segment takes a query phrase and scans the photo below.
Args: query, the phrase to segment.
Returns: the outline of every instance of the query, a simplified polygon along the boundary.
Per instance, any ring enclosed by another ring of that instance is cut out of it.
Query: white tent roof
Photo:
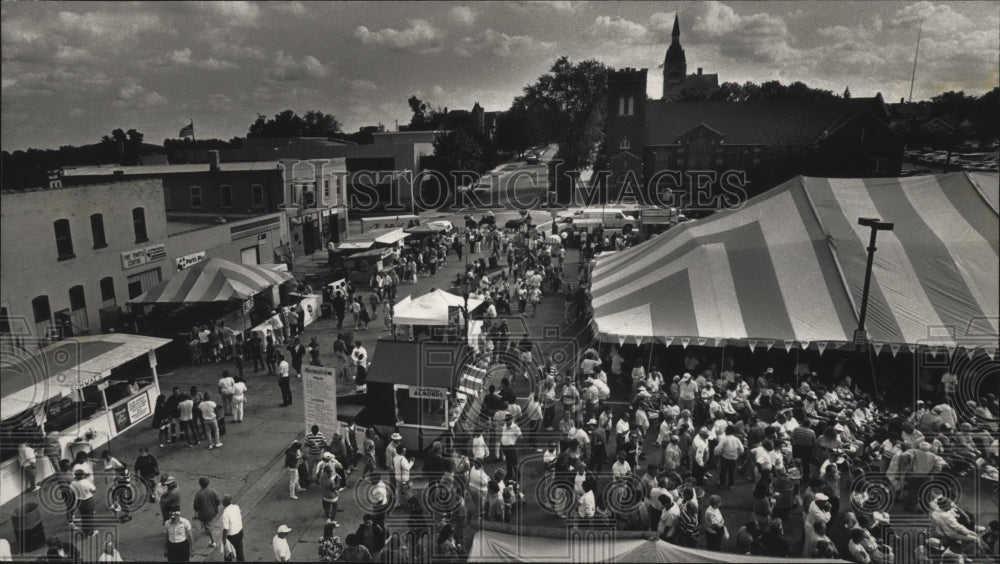
[[[393,319],[396,324],[409,325],[424,325],[439,326],[448,324],[448,306],[465,306],[465,300],[461,297],[435,288],[429,293],[412,300],[405,299],[395,306]],[[470,311],[482,304],[483,300],[470,297],[468,301],[468,307]]]

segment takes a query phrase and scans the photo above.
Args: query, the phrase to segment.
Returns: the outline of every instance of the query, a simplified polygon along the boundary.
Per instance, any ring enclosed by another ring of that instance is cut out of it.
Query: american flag
[[[179,133],[179,137],[183,138],[191,136],[193,137],[194,131],[193,122],[188,125],[182,128]]]

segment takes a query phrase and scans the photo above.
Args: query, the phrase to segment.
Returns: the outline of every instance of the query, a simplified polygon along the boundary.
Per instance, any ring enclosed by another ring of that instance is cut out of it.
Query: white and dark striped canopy
[[[973,348],[995,349],[998,326],[1000,271],[998,264],[998,179],[996,175],[958,173],[904,178],[850,179],[798,177],[747,202],[740,209],[720,211],[703,220],[684,224],[635,247],[597,259],[593,272],[591,288],[596,329],[607,340],[719,345],[719,341],[803,347],[815,342],[819,348],[851,341],[857,326],[865,275],[870,228],[857,224],[860,217],[875,217],[895,224],[894,230],[878,232],[866,327],[870,342],[894,347],[920,345],[969,348],[968,335],[993,335]]]
[[[238,264],[219,258],[211,258],[200,262],[174,275],[168,280],[131,300],[133,304],[206,303],[233,300],[245,300],[270,287],[295,278],[290,273],[275,271],[262,266]]]

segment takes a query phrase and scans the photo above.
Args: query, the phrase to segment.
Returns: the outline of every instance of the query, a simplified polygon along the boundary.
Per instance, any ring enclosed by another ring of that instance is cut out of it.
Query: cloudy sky
[[[416,2],[194,2],[190,3],[10,2],[2,3],[2,149],[7,150],[94,142],[115,127],[139,129],[153,144],[173,136],[193,117],[198,138],[242,136],[258,114],[272,115],[288,107],[300,113],[312,108],[336,115],[348,131],[380,122],[390,127],[410,120],[406,99],[413,94],[446,108],[469,108],[476,100],[488,110],[505,109],[524,86],[546,71],[560,54],[576,60],[594,58],[613,66],[650,68],[649,94],[656,97],[661,87],[660,70],[675,12],[679,14],[689,73],[700,67],[726,81],[798,80],[840,92],[848,85],[855,97],[881,93],[890,101],[907,95],[918,23],[925,18],[914,98],[921,99],[951,88],[980,94],[998,84],[1000,13],[997,2],[833,2]]]

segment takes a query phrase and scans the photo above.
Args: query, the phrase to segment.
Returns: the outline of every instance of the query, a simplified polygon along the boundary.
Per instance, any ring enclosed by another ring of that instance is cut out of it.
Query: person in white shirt
[[[167,560],[171,562],[190,562],[192,539],[192,527],[190,522],[186,519],[181,517],[179,508],[175,507],[170,512],[170,518],[164,522],[164,528],[166,533],[167,545]]]
[[[631,476],[632,470],[630,465],[625,459],[625,452],[620,450],[617,454],[617,461],[612,466],[612,472],[613,476],[616,481],[623,480],[630,476]]]
[[[240,423],[244,421],[244,411],[246,400],[246,393],[248,388],[243,378],[237,378],[233,388],[233,422]]]
[[[582,483],[583,494],[579,499],[577,504],[579,516],[582,518],[592,518],[595,516],[596,506],[593,490],[593,481],[588,479]]]
[[[290,366],[282,353],[278,352],[277,357],[279,361],[278,368],[278,382],[282,397],[282,403],[278,406],[283,407],[288,406],[292,404],[292,396],[290,388]]]
[[[12,555],[10,543],[6,539],[0,538],[0,561],[12,561]]]
[[[507,475],[513,480],[518,480],[518,461],[516,445],[522,434],[521,430],[513,420],[512,415],[506,414],[506,424],[501,433],[500,444],[504,460],[505,460]]]
[[[407,448],[401,445],[393,462],[393,469],[396,482],[398,485],[397,502],[396,507],[400,507],[408,499],[410,490],[410,473],[414,463],[412,458],[407,453]]]
[[[291,560],[291,554],[290,547],[287,541],[287,534],[293,530],[286,525],[282,524],[277,528],[277,534],[273,537],[272,544],[273,551],[276,561],[281,562],[287,562]]]
[[[115,542],[109,541],[105,543],[104,550],[97,560],[99,563],[104,562],[122,562],[124,561],[115,547]]]
[[[206,430],[206,437],[209,443],[208,448],[210,450],[224,446],[221,442],[219,426],[216,417],[216,412],[217,404],[211,400],[209,393],[205,392],[203,398],[198,407],[202,414]]]
[[[245,561],[244,552],[244,545],[243,541],[244,537],[243,524],[241,511],[239,506],[232,503],[232,497],[226,493],[222,500],[223,509],[221,518],[222,532],[223,537],[233,546],[235,553],[235,561],[240,562]]]
[[[485,438],[483,436],[482,431],[478,431],[475,436],[472,442],[472,459],[481,459],[485,460],[488,456],[489,452]]]
[[[18,446],[18,458],[22,476],[22,481],[26,488],[26,491],[35,491],[40,488],[36,483],[36,469],[37,465],[36,458],[36,453],[33,447],[29,446],[26,441]]]
[[[232,415],[233,411],[233,402],[235,379],[231,376],[227,370],[224,370],[221,377],[218,382],[218,388],[223,406],[225,415]]]
[[[351,352],[351,357],[355,371],[355,379],[356,393],[364,393],[366,390],[366,382],[368,362],[368,355],[367,351],[363,346],[361,341],[355,341],[355,347]]]

